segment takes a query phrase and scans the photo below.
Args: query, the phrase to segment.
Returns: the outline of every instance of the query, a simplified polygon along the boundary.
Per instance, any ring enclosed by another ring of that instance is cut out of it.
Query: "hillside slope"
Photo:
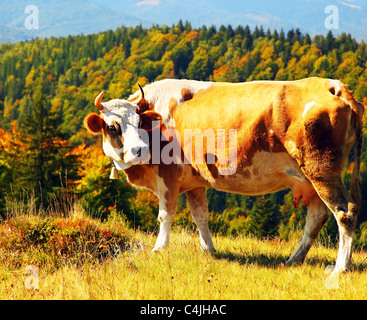
[[[155,239],[154,235],[137,231],[129,232],[130,249],[118,255],[113,259],[108,258],[99,263],[94,263],[85,254],[86,260],[79,260],[78,264],[66,260],[52,269],[52,257],[30,248],[22,253],[24,260],[8,247],[4,247],[4,239],[0,246],[0,298],[5,299],[58,299],[75,299],[188,300],[212,299],[216,300],[269,299],[367,299],[366,289],[367,279],[365,275],[367,252],[354,252],[353,271],[333,278],[324,270],[334,263],[337,251],[317,245],[312,248],[304,264],[300,266],[285,267],[284,262],[299,244],[299,236],[288,242],[277,240],[261,240],[245,237],[213,237],[218,252],[211,254],[200,251],[197,232],[177,231],[172,232],[170,248],[158,254],[151,253]],[[77,220],[77,224],[72,219],[62,222],[68,235],[76,225],[96,225],[105,230],[116,230],[116,225],[101,226],[100,222]],[[33,284],[37,280],[38,290],[25,288],[25,281],[29,281],[31,276],[24,273],[32,256],[38,275],[34,271]],[[1,233],[8,233],[9,224],[1,223],[0,228]],[[73,241],[81,244],[84,239],[76,237]],[[44,232],[43,237],[50,237],[52,233]]]

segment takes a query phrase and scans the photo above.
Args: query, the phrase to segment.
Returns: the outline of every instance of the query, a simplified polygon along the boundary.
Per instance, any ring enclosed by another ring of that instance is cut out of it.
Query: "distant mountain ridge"
[[[130,16],[122,14],[115,10],[100,5],[91,1],[83,0],[56,0],[52,1],[44,0],[33,0],[31,4],[38,8],[39,29],[27,29],[24,22],[31,13],[25,13],[25,8],[30,5],[30,0],[1,0],[2,19],[0,21],[0,43],[8,41],[13,42],[39,37],[41,38],[54,36],[55,37],[73,35],[84,33],[85,34],[95,33],[111,29],[115,29],[123,25],[128,26],[134,26],[140,23],[147,25],[151,24]]]
[[[349,33],[358,40],[367,40],[367,4],[361,0],[305,0],[299,1],[279,0],[275,1],[267,0],[248,1],[196,0],[92,0],[56,0],[52,1],[44,0],[35,0],[31,3],[39,8],[39,30],[27,30],[24,24],[27,14],[23,11],[30,4],[29,0],[5,0],[1,2],[2,18],[0,22],[0,42],[14,42],[39,37],[63,36],[94,33],[116,28],[123,25],[128,27],[141,24],[145,27],[149,27],[154,24],[163,25],[177,24],[179,20],[188,21],[195,27],[215,25],[218,27],[222,25],[248,25],[252,28],[260,25],[264,28],[289,30],[298,28],[304,33],[308,33],[312,36],[319,34],[325,34],[329,31],[325,26],[325,20],[329,14],[324,11],[330,4],[338,9],[339,25],[339,30],[332,30],[334,34]]]

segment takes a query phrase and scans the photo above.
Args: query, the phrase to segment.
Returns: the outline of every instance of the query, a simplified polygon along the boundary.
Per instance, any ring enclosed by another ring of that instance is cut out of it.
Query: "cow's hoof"
[[[152,253],[159,253],[165,250],[168,246],[156,246],[152,249]]]
[[[285,266],[289,266],[287,267],[292,266],[299,265],[303,264],[304,260],[305,259],[293,259],[291,258],[287,260],[285,264]]]

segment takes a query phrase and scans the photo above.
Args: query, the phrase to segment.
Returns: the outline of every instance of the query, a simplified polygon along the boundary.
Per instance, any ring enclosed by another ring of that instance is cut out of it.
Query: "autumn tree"
[[[132,222],[134,221],[134,213],[131,207],[130,200],[136,196],[136,191],[134,187],[128,183],[124,173],[120,171],[120,178],[116,180],[109,179],[111,165],[109,159],[105,156],[101,147],[101,141],[98,139],[95,144],[87,147],[83,145],[74,148],[74,152],[80,155],[82,162],[79,172],[81,178],[77,187],[77,191],[80,196],[81,202],[88,213],[92,216],[97,218],[106,219],[112,211]]]
[[[48,196],[67,184],[68,182],[77,179],[77,168],[78,162],[75,156],[68,154],[70,147],[68,143],[60,134],[59,129],[60,119],[51,109],[43,92],[40,90],[35,93],[33,103],[30,112],[25,118],[23,123],[19,131],[18,144],[24,146],[18,149],[17,161],[11,164],[11,168],[13,179],[12,183],[14,194],[23,190],[30,191],[34,190],[39,204],[47,204]]]
[[[194,55],[192,60],[189,64],[186,73],[187,77],[192,78],[190,79],[204,80],[208,80],[209,75],[212,73],[213,69],[213,63],[211,58],[208,52],[208,47],[202,43],[201,43],[197,49],[195,50]]]

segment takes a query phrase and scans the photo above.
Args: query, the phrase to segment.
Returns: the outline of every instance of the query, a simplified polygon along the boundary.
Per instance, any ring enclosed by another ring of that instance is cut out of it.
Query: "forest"
[[[31,40],[14,44],[0,44],[0,215],[4,219],[15,210],[28,210],[35,207],[46,214],[50,209],[62,212],[63,207],[79,202],[91,216],[104,220],[113,215],[121,216],[130,227],[152,232],[157,229],[158,200],[151,192],[131,186],[122,173],[119,180],[109,180],[110,165],[101,148],[101,140],[88,134],[83,125],[83,119],[89,112],[95,112],[94,99],[101,90],[105,91],[105,99],[126,98],[141,85],[165,78],[182,78],[202,80],[238,82],[257,80],[293,80],[313,76],[338,79],[348,85],[357,99],[367,106],[367,44],[358,42],[349,34],[333,35],[331,31],[325,36],[319,35],[312,37],[297,30],[264,30],[261,26],[252,30],[247,26],[205,26],[195,29],[187,22],[180,21],[174,26],[154,26],[148,29],[139,26],[127,28],[123,27],[97,34]],[[306,209],[302,207],[294,209],[291,192],[287,190],[274,194],[258,197],[228,194],[208,189],[207,194],[210,213],[210,227],[212,232],[227,235],[252,234],[260,238],[265,237],[287,239],[304,226]],[[363,247],[367,240],[367,200],[364,196],[355,239],[356,245]],[[175,226],[185,228],[194,228],[185,196],[180,195]],[[320,235],[321,242],[332,246],[337,241],[337,226],[331,215]],[[361,173],[362,195],[367,195],[367,129],[365,125]],[[343,171],[343,182],[349,189],[352,163],[348,161]]]

